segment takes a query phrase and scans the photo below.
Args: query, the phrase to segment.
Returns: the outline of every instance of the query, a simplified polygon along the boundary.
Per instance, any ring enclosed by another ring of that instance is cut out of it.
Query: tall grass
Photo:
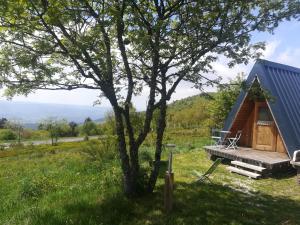
[[[122,178],[118,154],[115,150],[115,138],[77,143],[64,143],[57,146],[35,146],[1,151],[7,155],[0,156],[0,224],[7,225],[23,224],[38,225],[94,225],[98,224],[109,225],[122,224],[126,225],[163,224],[177,225],[192,224],[284,224],[295,225],[300,223],[300,203],[299,186],[295,185],[294,175],[287,175],[280,177],[254,181],[227,172],[224,165],[219,166],[212,176],[213,184],[194,184],[193,169],[204,173],[211,164],[206,155],[199,147],[207,142],[206,138],[170,135],[165,143],[175,143],[174,166],[175,180],[174,203],[174,211],[170,214],[165,214],[163,207],[163,170],[160,176],[154,193],[134,200],[129,200],[124,197],[122,191]],[[154,147],[146,144],[141,148],[140,157],[143,170],[151,168],[148,162],[152,160]],[[189,149],[188,144],[193,144],[194,148]],[[168,150],[162,155],[166,159]]]

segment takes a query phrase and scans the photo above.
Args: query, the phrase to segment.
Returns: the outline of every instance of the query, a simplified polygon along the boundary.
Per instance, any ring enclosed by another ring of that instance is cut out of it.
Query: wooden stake
[[[165,210],[167,213],[171,212],[173,204],[173,196],[174,178],[174,173],[170,173],[167,171],[165,175],[165,181],[164,198],[164,206]]]

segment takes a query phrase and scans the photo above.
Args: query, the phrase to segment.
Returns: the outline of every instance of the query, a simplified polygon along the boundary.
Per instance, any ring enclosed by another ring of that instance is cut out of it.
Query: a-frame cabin
[[[223,130],[230,131],[230,135],[234,136],[238,130],[242,130],[242,134],[239,143],[240,148],[236,150],[220,149],[209,146],[205,148],[208,153],[214,156],[218,156],[266,167],[270,169],[286,167],[293,156],[294,151],[300,149],[300,69],[293,67],[264,60],[258,60],[253,67],[246,81],[247,86],[258,88],[264,91],[264,95],[255,98],[251,92],[252,89],[242,90],[238,98],[226,120]]]
[[[225,129],[230,131],[231,136],[237,132],[238,130],[242,130],[242,134],[239,142],[239,146],[250,147],[257,150],[273,152],[278,152],[288,154],[285,145],[283,141],[275,119],[272,113],[267,99],[263,98],[259,99],[253,99],[252,100],[250,96],[246,96],[232,122],[231,127],[225,128]]]

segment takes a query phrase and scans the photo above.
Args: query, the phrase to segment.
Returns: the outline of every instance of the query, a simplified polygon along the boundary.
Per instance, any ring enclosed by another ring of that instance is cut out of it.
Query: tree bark
[[[161,158],[161,153],[163,149],[162,142],[163,144],[163,137],[166,126],[166,115],[167,107],[166,100],[162,98],[162,102],[159,109],[159,118],[157,122],[157,126],[156,133],[157,131],[156,143],[155,158],[153,168],[150,175],[148,183],[147,191],[150,193],[152,193],[154,189],[159,173]]]
[[[134,173],[132,173],[132,169],[130,164],[130,160],[127,151],[126,141],[125,137],[123,120],[122,116],[121,109],[117,107],[114,107],[115,118],[117,138],[118,144],[118,149],[121,161],[121,165],[124,177],[123,179],[124,191],[125,195],[128,197],[133,197],[135,196],[137,191],[136,188],[136,178]]]

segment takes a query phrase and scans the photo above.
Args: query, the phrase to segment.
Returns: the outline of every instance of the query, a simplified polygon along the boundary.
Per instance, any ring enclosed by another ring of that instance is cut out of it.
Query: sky
[[[266,42],[266,48],[263,55],[261,58],[280,63],[300,68],[300,21],[288,21],[281,23],[275,31],[273,35],[268,33],[252,33],[252,43],[263,41]],[[78,105],[85,105],[92,106],[94,102],[98,99],[99,93],[94,90],[78,89],[80,90],[66,91],[38,91],[26,97],[24,96],[15,96],[12,101],[51,103]],[[247,75],[250,71],[255,61],[250,61],[249,65],[238,65],[233,68],[229,68],[226,64],[226,58],[222,58],[212,65],[216,73],[211,77],[218,76],[222,76],[222,82],[226,82],[230,79],[234,78],[237,74],[242,72]],[[171,100],[172,101],[201,93],[200,90],[193,88],[191,84],[184,82],[177,88]],[[144,110],[147,102],[147,90],[146,88],[140,96],[134,97],[133,102],[135,106],[138,110]],[[109,107],[110,105],[108,101],[104,99],[101,99],[101,106]],[[1,95],[0,100],[5,100],[5,97],[1,96],[4,91],[0,90]],[[213,89],[208,87],[205,91],[210,91]]]

